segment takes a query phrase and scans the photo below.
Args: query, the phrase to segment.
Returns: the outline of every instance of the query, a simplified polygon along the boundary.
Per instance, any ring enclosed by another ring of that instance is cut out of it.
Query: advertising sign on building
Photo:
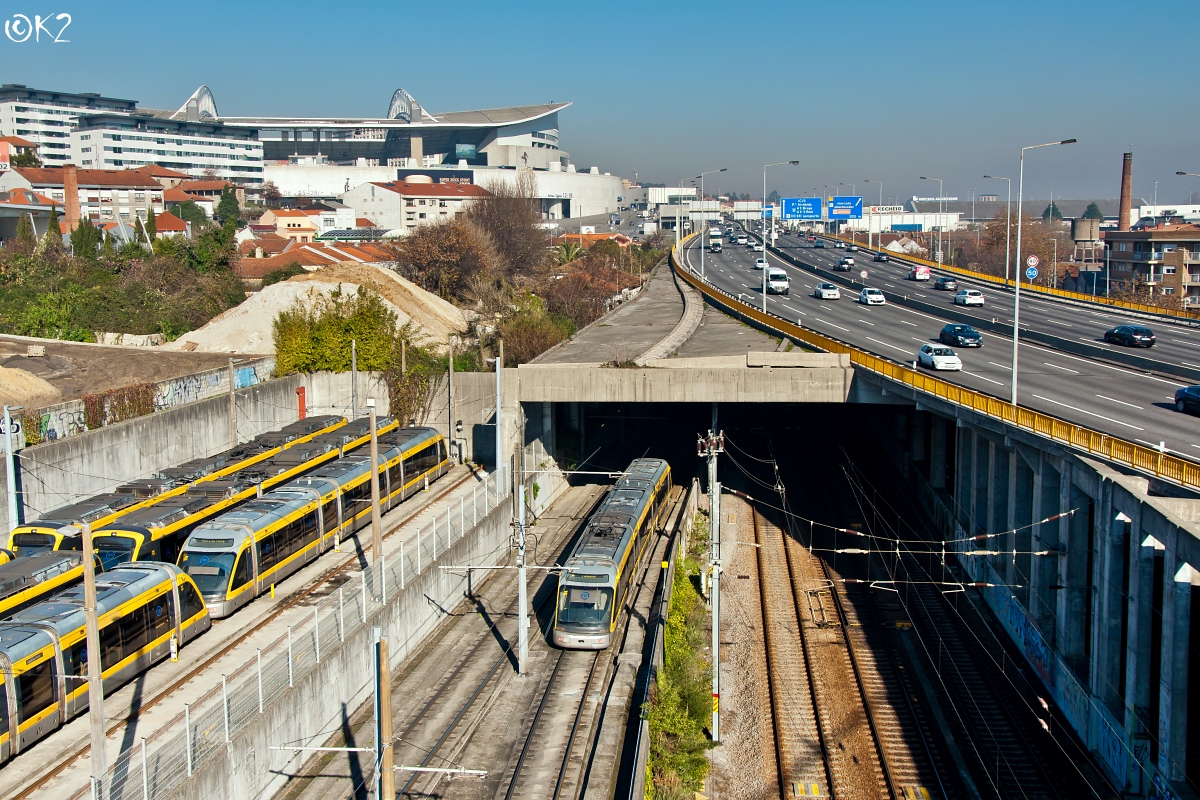
[[[885,214],[904,213],[904,206],[883,206],[877,205],[868,207],[867,212],[869,214]]]
[[[822,217],[821,212],[822,208],[821,197],[805,197],[801,198],[782,198],[781,220],[818,220]]]
[[[836,196],[831,199],[829,207],[829,218],[833,220],[844,219],[861,219],[863,215],[863,198],[859,196]]]
[[[477,155],[477,147],[473,144],[455,144],[455,159],[474,159]]]

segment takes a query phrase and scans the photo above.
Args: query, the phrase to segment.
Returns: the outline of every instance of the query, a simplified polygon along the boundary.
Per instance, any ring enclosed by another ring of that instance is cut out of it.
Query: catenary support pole
[[[356,340],[352,339],[351,346],[351,400],[352,410],[351,419],[357,419],[357,365]]]
[[[378,444],[375,400],[369,397],[367,404],[369,417],[370,435],[371,485],[373,560],[378,562],[381,558],[383,550],[378,471]]]
[[[82,523],[81,532],[83,559],[87,668],[91,750],[92,781],[98,788],[107,770],[104,701],[99,634],[94,550],[90,523]]]
[[[502,373],[504,354],[503,340],[499,339],[496,361],[495,404],[495,469],[498,474],[504,459],[503,444],[504,440],[502,414]]]
[[[377,797],[391,800],[395,797],[394,774],[394,749],[392,745],[392,724],[389,649],[387,637],[380,637],[377,644],[376,662],[377,682],[379,689],[379,741],[383,747],[379,757],[380,767],[380,791]]]
[[[236,416],[236,401],[235,386],[234,359],[230,357],[228,365],[229,395],[229,413],[230,439],[230,447],[236,447],[238,443]]]
[[[517,547],[518,586],[519,593],[518,664],[518,674],[523,675],[527,674],[529,634],[529,609],[526,570],[525,513],[525,499],[524,482],[522,478],[517,484],[517,532],[518,536]]]
[[[15,447],[12,411],[21,410],[21,406],[11,407],[6,404],[3,408],[3,419],[5,443],[6,473],[6,481],[9,531],[13,530],[20,524],[20,499],[17,492]]]

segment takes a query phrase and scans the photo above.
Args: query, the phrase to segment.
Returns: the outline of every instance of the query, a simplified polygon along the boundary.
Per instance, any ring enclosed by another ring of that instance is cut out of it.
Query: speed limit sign
[[[1039,265],[1039,258],[1035,255],[1030,255],[1026,261],[1028,267],[1035,268]]]

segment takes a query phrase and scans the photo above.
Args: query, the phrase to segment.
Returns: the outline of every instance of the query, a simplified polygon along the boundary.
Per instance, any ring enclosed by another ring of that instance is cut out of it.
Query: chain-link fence
[[[152,734],[117,755],[99,785],[81,788],[69,800],[147,800],[170,797],[174,789],[213,756],[222,752],[234,737],[257,716],[264,713],[346,639],[364,627],[372,614],[400,591],[509,496],[508,468],[499,470],[456,500],[450,500],[433,509],[434,519],[419,528],[415,539],[371,566],[314,607],[306,621],[288,627],[287,633],[215,683],[208,691],[184,707],[184,712]]]

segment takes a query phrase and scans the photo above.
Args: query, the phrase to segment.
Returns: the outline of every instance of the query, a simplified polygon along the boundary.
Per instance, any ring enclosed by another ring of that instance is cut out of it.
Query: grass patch
[[[708,769],[706,752],[712,745],[705,730],[711,719],[711,662],[705,656],[708,611],[699,590],[701,570],[705,568],[708,548],[708,517],[702,513],[697,515],[687,552],[678,554],[664,639],[664,660],[646,708],[650,734],[650,752],[647,766],[646,797],[652,800],[683,800],[702,788]]]

